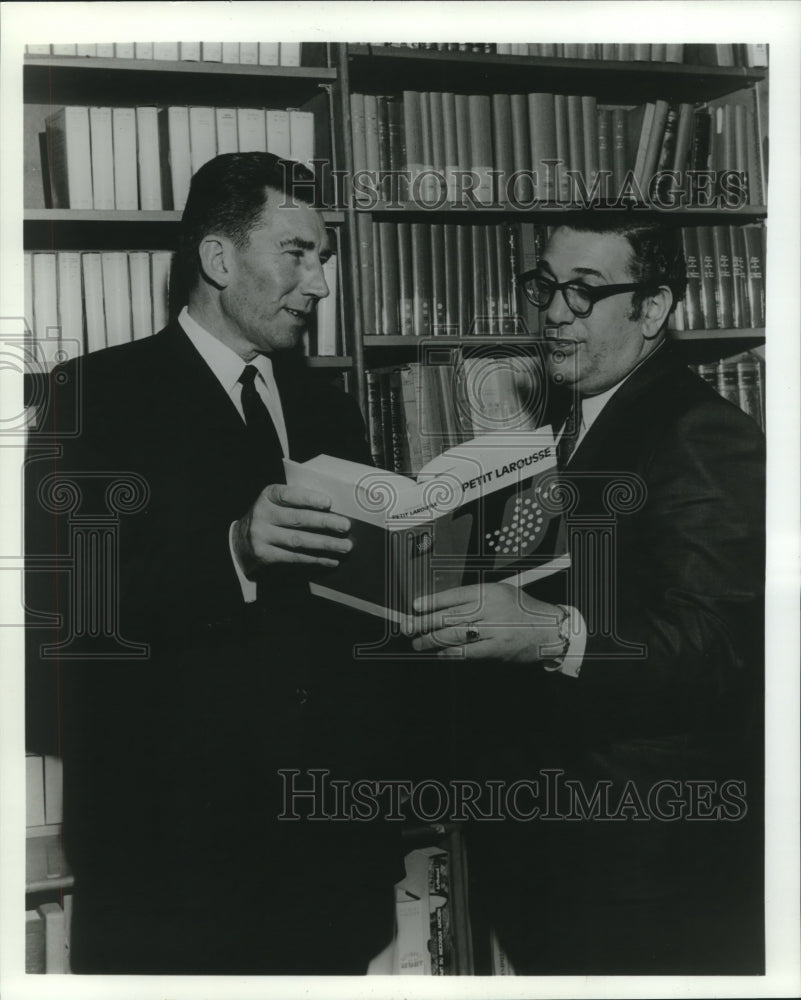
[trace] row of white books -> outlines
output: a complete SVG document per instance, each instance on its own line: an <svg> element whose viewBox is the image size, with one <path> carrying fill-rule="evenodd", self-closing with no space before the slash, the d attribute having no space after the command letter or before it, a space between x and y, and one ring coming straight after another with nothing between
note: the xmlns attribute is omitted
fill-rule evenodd
<svg viewBox="0 0 801 1000"><path fill-rule="evenodd" d="M111 251L95 252L61 251L24 253L25 318L37 346L39 359L48 369L58 362L78 355L150 336L164 328L168 321L168 292L173 253L169 251ZM337 258L335 253L324 265L324 274L331 294L318 305L316 328L305 350L316 356L337 356L340 352L340 333Z"/></svg>
<svg viewBox="0 0 801 1000"><path fill-rule="evenodd" d="M54 44L30 44L26 46L26 54L33 56L70 56L99 58L150 59L174 61L200 61L238 64L296 66L301 66L301 42L126 42L122 43Z"/></svg>
<svg viewBox="0 0 801 1000"><path fill-rule="evenodd" d="M310 166L314 156L314 112L258 108L166 107L90 107L73 105L60 108L47 119L50 201L53 208L108 210L184 210L192 175L206 162L220 153L266 151Z"/></svg>

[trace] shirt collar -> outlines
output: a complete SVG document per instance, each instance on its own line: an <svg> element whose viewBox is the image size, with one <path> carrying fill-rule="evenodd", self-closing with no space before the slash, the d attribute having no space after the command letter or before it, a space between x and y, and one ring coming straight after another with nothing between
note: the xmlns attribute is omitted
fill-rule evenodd
<svg viewBox="0 0 801 1000"><path fill-rule="evenodd" d="M236 387L246 363L238 354L202 326L190 316L185 305L178 317L179 324L227 393L231 395ZM256 367L269 389L275 385L271 360L267 356L259 354L250 363Z"/></svg>
<svg viewBox="0 0 801 1000"><path fill-rule="evenodd" d="M603 392L593 396L583 397L581 401L581 423L586 431L591 426L612 397L618 390L638 369L645 361L662 348L664 344L660 344L655 351L643 358L620 382Z"/></svg>

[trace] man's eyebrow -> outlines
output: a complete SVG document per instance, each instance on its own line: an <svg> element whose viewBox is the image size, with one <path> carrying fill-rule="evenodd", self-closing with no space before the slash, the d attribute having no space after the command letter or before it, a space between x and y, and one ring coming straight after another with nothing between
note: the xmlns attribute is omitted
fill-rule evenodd
<svg viewBox="0 0 801 1000"><path fill-rule="evenodd" d="M606 274L595 269L582 267L575 267L571 273L582 276L591 276L606 279Z"/></svg>
<svg viewBox="0 0 801 1000"><path fill-rule="evenodd" d="M278 244L279 248L292 247L305 250L311 250L315 249L316 244L310 240L306 240L298 236L294 236L281 240Z"/></svg>

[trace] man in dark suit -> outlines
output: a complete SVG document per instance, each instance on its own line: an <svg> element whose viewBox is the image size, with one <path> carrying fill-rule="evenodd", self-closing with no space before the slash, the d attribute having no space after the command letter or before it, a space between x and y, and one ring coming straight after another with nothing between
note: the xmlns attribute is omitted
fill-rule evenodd
<svg viewBox="0 0 801 1000"><path fill-rule="evenodd" d="M385 774L394 755L396 697L389 670L373 670L350 655L354 638L371 638L308 593L308 576L347 557L349 522L329 512L329 498L285 485L282 457L303 461L321 453L369 463L362 419L352 398L308 375L296 355L319 300L329 294L321 267L330 250L323 221L311 203L311 174L268 153L220 155L195 174L184 213L173 285L182 310L168 327L152 338L93 354L58 369L50 383L47 411L32 439L28 465L28 605L60 614L60 628L29 629L31 672L52 671L58 682L49 710L59 731L65 779L64 845L75 879L71 964L77 973L361 973L393 933L393 884L404 872L393 840L380 824L281 819L280 814L332 813L331 804L283 793L307 788L310 767L343 779ZM36 555L56 557L65 573L36 574Z"/></svg>
<svg viewBox="0 0 801 1000"><path fill-rule="evenodd" d="M755 423L690 372L666 337L667 320L686 283L679 233L655 222L605 220L557 228L535 270L521 277L528 295L546 314L547 356L572 568L523 592L504 584L441 593L427 609L415 647L466 661L458 670L474 696L464 695L474 776L531 782L505 810L506 821L473 824L471 861L489 915L518 973L758 973L763 967L761 857L762 592L764 577L764 438Z"/></svg>

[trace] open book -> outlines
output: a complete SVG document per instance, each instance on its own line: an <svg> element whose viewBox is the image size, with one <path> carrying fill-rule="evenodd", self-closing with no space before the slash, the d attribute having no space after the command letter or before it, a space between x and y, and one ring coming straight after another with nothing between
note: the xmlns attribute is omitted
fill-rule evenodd
<svg viewBox="0 0 801 1000"><path fill-rule="evenodd" d="M533 431L487 434L455 446L428 463L415 479L324 455L302 463L284 460L287 482L324 493L332 497L332 510L351 519L353 548L337 568L325 572L311 584L312 593L400 623L413 613L412 602L417 597L471 583L504 581L520 585L564 568L569 564L560 510L555 448L550 426Z"/></svg>

